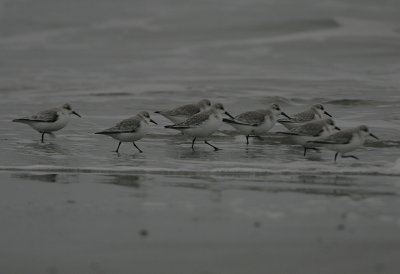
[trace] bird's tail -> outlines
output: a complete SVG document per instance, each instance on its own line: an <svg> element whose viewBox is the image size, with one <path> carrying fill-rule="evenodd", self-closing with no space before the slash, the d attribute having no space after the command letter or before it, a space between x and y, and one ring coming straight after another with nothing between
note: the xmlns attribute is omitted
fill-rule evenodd
<svg viewBox="0 0 400 274"><path fill-rule="evenodd" d="M24 118L21 118L17 119L13 119L12 122L25 123L25 124L30 122L31 120Z"/></svg>
<svg viewBox="0 0 400 274"><path fill-rule="evenodd" d="M110 133L111 132L101 131L100 132L96 132L93 134L105 135L109 135Z"/></svg>
<svg viewBox="0 0 400 274"><path fill-rule="evenodd" d="M286 119L279 119L276 121L282 124L289 123L293 123L293 121Z"/></svg>
<svg viewBox="0 0 400 274"><path fill-rule="evenodd" d="M245 126L257 126L257 124L253 124L243 123L242 122L231 119L223 118L223 122L230 124L242 125Z"/></svg>
<svg viewBox="0 0 400 274"><path fill-rule="evenodd" d="M223 118L223 122L232 124L233 123L237 123L235 121L231 119Z"/></svg>
<svg viewBox="0 0 400 274"><path fill-rule="evenodd" d="M179 130L182 129L187 129L191 127L186 126L172 125L168 125L164 127L166 128Z"/></svg>
<svg viewBox="0 0 400 274"><path fill-rule="evenodd" d="M295 136L299 135L299 134L291 132L285 132L279 131L275 133L278 133L276 134L287 135Z"/></svg>

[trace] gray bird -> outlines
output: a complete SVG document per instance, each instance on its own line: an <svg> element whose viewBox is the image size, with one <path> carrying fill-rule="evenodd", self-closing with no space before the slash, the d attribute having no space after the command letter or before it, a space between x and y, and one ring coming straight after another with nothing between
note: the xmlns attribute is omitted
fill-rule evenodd
<svg viewBox="0 0 400 274"><path fill-rule="evenodd" d="M280 132L281 134L290 135L295 143L304 146L304 155L305 157L308 149L319 150L311 145L310 141L314 141L320 138L329 136L335 132L340 130L340 128L336 126L334 121L330 118L325 118L327 119L315 120L301 125L301 126L293 128L287 132Z"/></svg>
<svg viewBox="0 0 400 274"><path fill-rule="evenodd" d="M204 138L208 137L216 131L217 131L222 124L222 114L225 114L232 118L233 118L229 113L225 111L223 105L220 103L216 103L208 110L203 111L194 115L183 122L178 124L165 126L165 128L169 128L182 131L186 135L193 137L192 144L192 148L194 151L194 144L197 138ZM218 148L212 145L206 140L204 142L208 145L214 148L214 150L219 150Z"/></svg>
<svg viewBox="0 0 400 274"><path fill-rule="evenodd" d="M222 121L229 124L233 127L246 136L246 144L249 144L249 139L250 135L259 136L264 134L270 130L275 124L279 115L283 115L289 119L291 118L283 112L277 104L272 104L269 108L252 111L245 112L237 116L232 119L228 119L224 118Z"/></svg>
<svg viewBox="0 0 400 274"><path fill-rule="evenodd" d="M26 124L30 126L37 131L42 134L41 137L41 142L44 143L44 134L52 134L52 132L57 131L63 128L68 124L71 114L81 117L80 115L71 108L70 104L64 104L62 107L49 109L47 110L41 111L34 115L12 120L15 122Z"/></svg>
<svg viewBox="0 0 400 274"><path fill-rule="evenodd" d="M353 128L342 130L326 137L318 139L317 140L308 142L310 144L314 146L324 147L325 148L336 152L335 154L334 161L336 162L338 154L340 154L342 158L350 158L359 159L353 155L345 155L345 153L352 151L362 146L365 142L366 138L370 136L376 139L379 139L374 134L370 133L368 127L364 125L360 125L360 126Z"/></svg>
<svg viewBox="0 0 400 274"><path fill-rule="evenodd" d="M184 105L170 110L166 110L156 111L154 112L163 116L171 121L175 124L177 124L185 121L192 116L204 110L208 109L211 105L210 101L208 99L204 99L194 104L190 104Z"/></svg>
<svg viewBox="0 0 400 274"><path fill-rule="evenodd" d="M314 104L316 105L312 105L309 109L291 116L291 119L281 119L277 121L280 123L288 129L290 130L292 128L297 127L305 123L315 120L321 119L326 115L330 117L332 117L329 113L325 111L324 106L321 104Z"/></svg>
<svg viewBox="0 0 400 274"><path fill-rule="evenodd" d="M119 141L118 148L114 151L118 153L120 146L122 142L132 142L136 149L141 153L143 152L134 142L141 139L148 133L149 122L156 124L158 124L151 119L149 113L145 111L141 111L136 115L130 118L123 120L112 127L102 131L94 133L97 134L106 135L111 137Z"/></svg>

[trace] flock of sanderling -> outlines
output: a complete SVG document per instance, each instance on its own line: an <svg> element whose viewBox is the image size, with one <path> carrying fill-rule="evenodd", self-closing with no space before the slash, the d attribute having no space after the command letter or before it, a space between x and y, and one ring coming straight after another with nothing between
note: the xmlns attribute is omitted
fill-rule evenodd
<svg viewBox="0 0 400 274"><path fill-rule="evenodd" d="M317 150L322 147L336 152L334 158L336 162L338 154L343 158L351 157L358 160L357 156L344 154L362 146L368 136L379 139L369 131L366 125L342 130L336 126L332 117L321 104L316 104L304 111L290 116L283 112L277 104L272 104L269 108L245 112L234 117L227 112L221 103L211 104L210 100L204 99L197 103L184 105L170 110L163 110L154 112L164 117L175 123L164 127L180 131L185 135L192 137L192 147L193 151L196 139L200 138L215 150L220 149L209 143L206 139L219 129L223 123L228 124L246 137L246 143L249 144L249 137L259 137L266 133L278 122L289 130L277 133L291 136L294 143L304 147L304 157L308 149ZM149 112L142 111L133 117L123 120L112 127L96 133L109 136L119 141L116 151L117 153L122 142L131 142L139 152L144 152L134 143L146 135L150 123L158 124L150 118ZM44 142L44 135L64 128L67 124L71 114L81 117L78 113L73 110L69 104L65 104L61 107L42 111L34 115L13 120L30 126L41 134L41 141ZM223 114L230 118L222 118ZM281 115L286 118L277 119Z"/></svg>

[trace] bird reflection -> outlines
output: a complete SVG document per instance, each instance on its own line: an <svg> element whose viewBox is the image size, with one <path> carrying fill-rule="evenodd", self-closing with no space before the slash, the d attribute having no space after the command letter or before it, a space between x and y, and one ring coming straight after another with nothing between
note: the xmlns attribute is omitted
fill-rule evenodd
<svg viewBox="0 0 400 274"><path fill-rule="evenodd" d="M40 174L24 173L20 173L18 174L14 174L13 176L14 178L25 179L36 181L38 181L50 183L56 183L58 179L58 174Z"/></svg>
<svg viewBox="0 0 400 274"><path fill-rule="evenodd" d="M107 175L105 181L104 179L105 183L107 183L122 186L130 187L135 188L140 188L141 186L139 182L142 179L141 176L133 175Z"/></svg>

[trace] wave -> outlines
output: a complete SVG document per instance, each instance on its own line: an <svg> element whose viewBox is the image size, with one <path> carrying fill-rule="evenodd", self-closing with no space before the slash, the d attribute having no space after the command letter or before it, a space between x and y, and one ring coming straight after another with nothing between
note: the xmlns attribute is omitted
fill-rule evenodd
<svg viewBox="0 0 400 274"><path fill-rule="evenodd" d="M19 166L0 166L0 171L9 172L34 172L57 173L76 173L109 174L119 174L124 175L145 174L175 176L257 176L280 175L350 175L355 176L359 175L380 176L400 176L400 158L394 163L389 165L379 166L361 166L357 165L343 166L321 164L311 167L308 165L302 165L302 162L298 162L288 163L284 165L267 165L264 167L251 168L247 167L233 167L225 168L225 167L206 169L163 168L159 167L134 167L128 166L106 167L71 167L63 166L41 165Z"/></svg>
<svg viewBox="0 0 400 274"><path fill-rule="evenodd" d="M130 19L128 20L116 19L97 23L77 26L75 25L66 25L62 27L57 27L57 28L46 26L40 29L35 30L31 30L27 27L26 31L21 33L16 33L6 36L0 37L0 46L11 46L24 49L33 46L55 46L52 44L60 44L59 42L51 40L60 37L64 38L69 36L72 40L73 35L82 34L99 31L114 32L117 30L122 30L129 29L132 31L143 31L150 32L161 29L159 28L161 27L153 25L148 19ZM77 43L67 43L70 48ZM65 43L64 39L62 43Z"/></svg>
<svg viewBox="0 0 400 274"><path fill-rule="evenodd" d="M270 103L276 103L284 105L298 105L300 104L305 106L317 103L328 104L332 105L345 106L378 106L376 105L384 106L382 105L388 106L392 105L397 107L400 101L396 100L389 101L366 99L352 99L346 98L334 99L323 97L319 98L297 97L272 96L265 95L264 91L260 91L257 95L261 95L263 102Z"/></svg>
<svg viewBox="0 0 400 274"><path fill-rule="evenodd" d="M341 27L341 24L334 18L322 18L318 19L305 19L283 20L277 20L264 22L261 24L254 25L249 27L247 26L239 26L235 25L234 28L236 32L241 30L250 31L261 31L264 33L289 33L306 31L326 29L332 29Z"/></svg>

